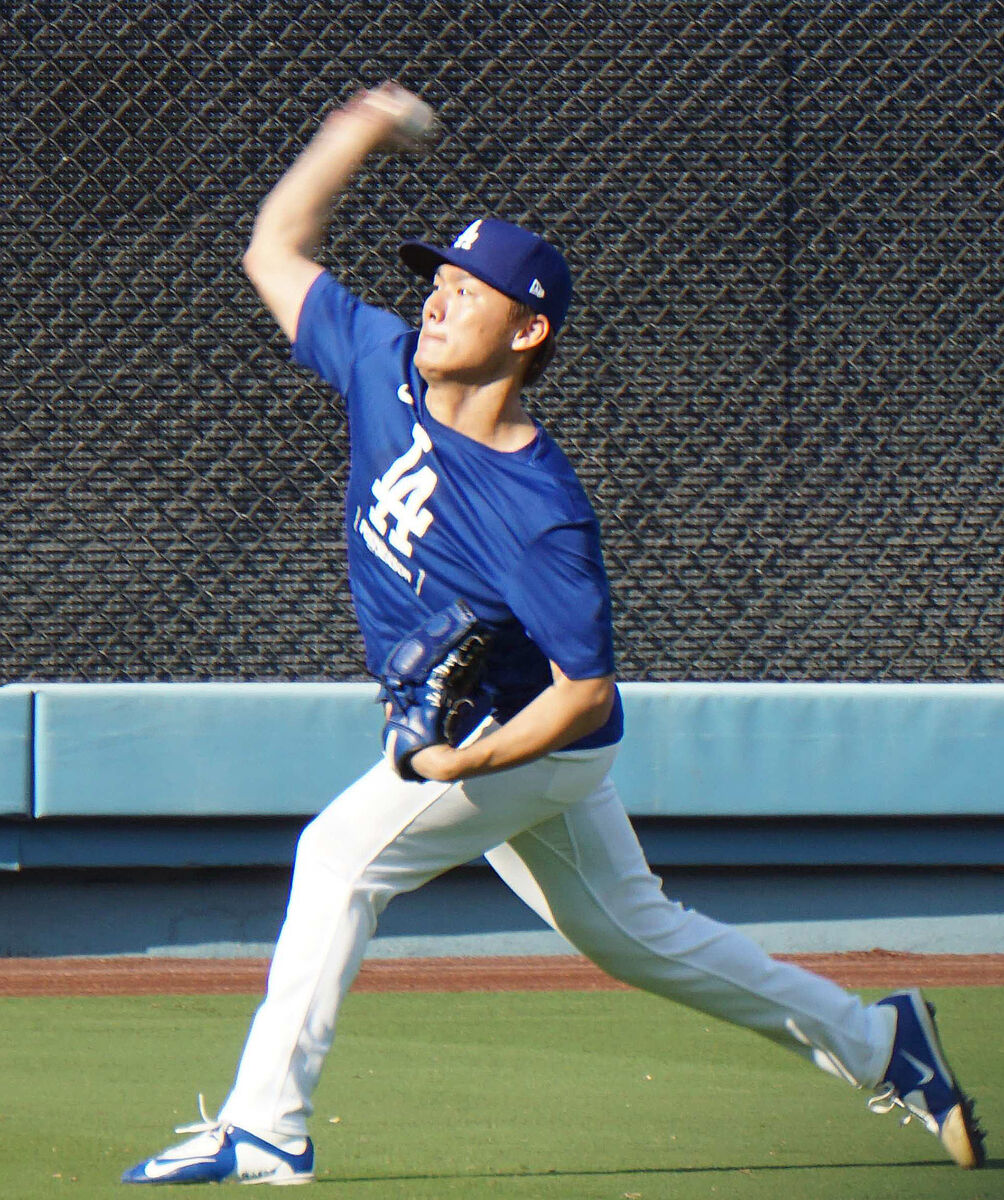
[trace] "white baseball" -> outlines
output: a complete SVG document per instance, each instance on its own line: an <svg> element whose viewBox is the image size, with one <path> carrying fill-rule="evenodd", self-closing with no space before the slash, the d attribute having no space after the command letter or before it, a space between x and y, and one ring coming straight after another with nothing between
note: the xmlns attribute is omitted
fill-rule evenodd
<svg viewBox="0 0 1004 1200"><path fill-rule="evenodd" d="M393 140L401 149L417 149L427 145L433 136L437 124L434 110L418 97L405 89L390 85L365 93L364 104L391 118L393 122Z"/></svg>

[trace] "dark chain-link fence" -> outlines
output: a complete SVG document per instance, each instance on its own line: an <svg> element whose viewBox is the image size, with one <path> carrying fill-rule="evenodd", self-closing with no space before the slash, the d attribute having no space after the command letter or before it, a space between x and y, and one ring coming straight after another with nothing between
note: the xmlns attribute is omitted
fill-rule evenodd
<svg viewBox="0 0 1004 1200"><path fill-rule="evenodd" d="M289 365L287 349L241 275L239 259L258 203L329 108L359 84L395 76L439 109L447 133L431 159L374 161L339 207L325 259L365 295L417 318L420 295L396 264L401 236L448 236L486 211L534 224L566 249L578 277L578 299L559 359L533 402L579 466L605 525L623 675L630 678L970 679L1004 675L1001 341L1004 3L539 3L34 3L7 4L2 30L0 385L0 657L4 678L151 679L359 677L362 663L345 581L340 506L346 436L325 389Z"/></svg>

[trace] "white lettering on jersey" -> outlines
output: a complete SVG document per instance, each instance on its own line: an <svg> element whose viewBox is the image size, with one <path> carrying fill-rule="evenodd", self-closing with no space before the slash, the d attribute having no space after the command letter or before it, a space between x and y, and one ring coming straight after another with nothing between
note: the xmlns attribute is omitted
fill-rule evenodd
<svg viewBox="0 0 1004 1200"><path fill-rule="evenodd" d="M409 584L413 583L413 574L389 549L384 542L357 510L355 526L370 552ZM421 589L421 584L424 580L424 571L423 576L419 583L418 594Z"/></svg>
<svg viewBox="0 0 1004 1200"><path fill-rule="evenodd" d="M401 385L397 390L397 397L401 402L410 406L414 406L415 401L410 389L409 385L406 383Z"/></svg>
<svg viewBox="0 0 1004 1200"><path fill-rule="evenodd" d="M390 468L370 486L376 502L369 510L368 517L372 527L398 551L410 558L413 552L410 537L423 537L434 520L432 514L425 506L438 483L438 477L428 464L415 471L423 454L432 449L431 441L423 428L416 423L413 428L413 441L411 447L391 464ZM388 517L393 518L395 523L388 534Z"/></svg>
<svg viewBox="0 0 1004 1200"><path fill-rule="evenodd" d="M454 247L465 250L471 250L478 238L483 219L478 219L470 225L459 235L453 244Z"/></svg>

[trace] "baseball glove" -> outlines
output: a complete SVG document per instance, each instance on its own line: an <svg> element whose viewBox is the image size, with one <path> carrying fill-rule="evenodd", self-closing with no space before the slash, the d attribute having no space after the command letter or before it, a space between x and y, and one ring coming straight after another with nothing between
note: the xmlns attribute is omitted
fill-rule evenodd
<svg viewBox="0 0 1004 1200"><path fill-rule="evenodd" d="M389 711L383 732L384 757L404 780L422 780L410 767L410 760L420 749L438 744L456 745L464 726L464 718L471 714L491 635L463 600L458 600L433 615L391 649L380 672L381 690L379 696Z"/></svg>

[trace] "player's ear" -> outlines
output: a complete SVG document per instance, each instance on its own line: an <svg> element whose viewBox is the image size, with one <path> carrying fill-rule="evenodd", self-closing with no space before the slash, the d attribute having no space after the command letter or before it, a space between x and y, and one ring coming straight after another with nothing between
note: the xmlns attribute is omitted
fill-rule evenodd
<svg viewBox="0 0 1004 1200"><path fill-rule="evenodd" d="M550 332L549 320L545 315L532 313L517 327L513 334L512 349L517 351L530 350L542 345L547 339Z"/></svg>

